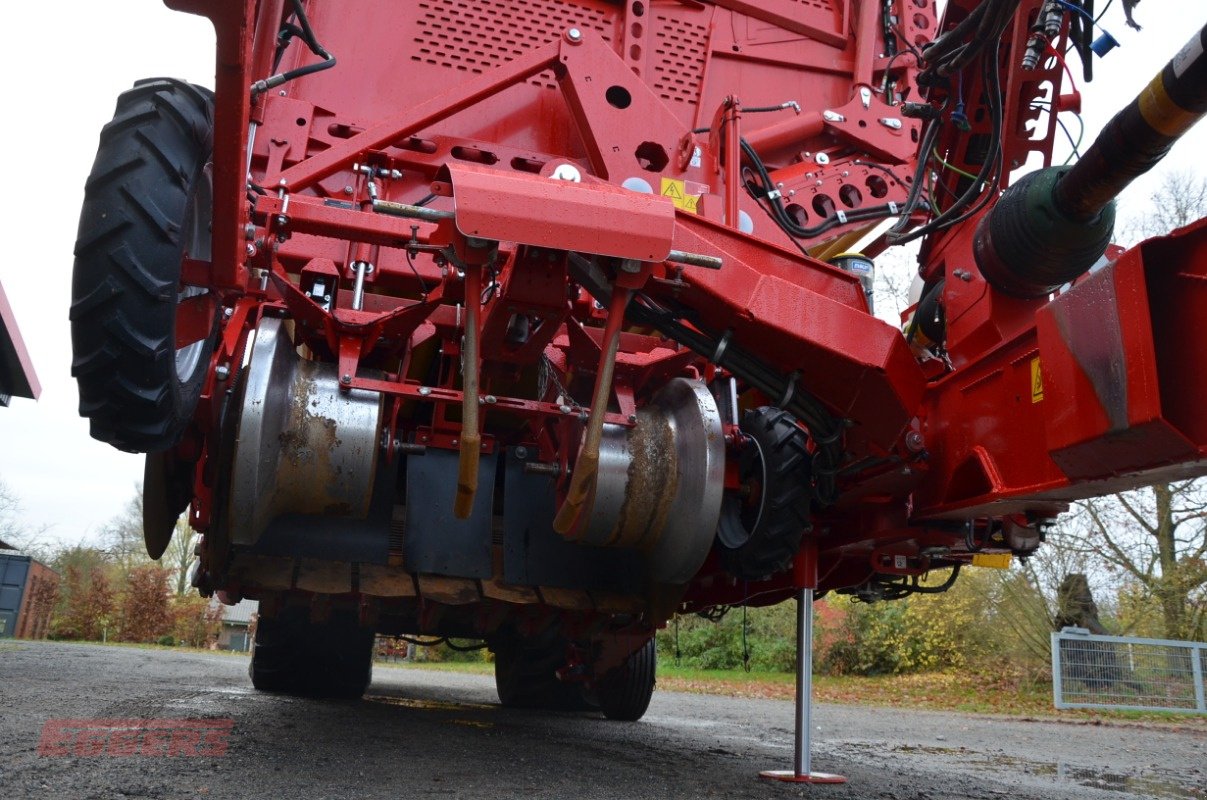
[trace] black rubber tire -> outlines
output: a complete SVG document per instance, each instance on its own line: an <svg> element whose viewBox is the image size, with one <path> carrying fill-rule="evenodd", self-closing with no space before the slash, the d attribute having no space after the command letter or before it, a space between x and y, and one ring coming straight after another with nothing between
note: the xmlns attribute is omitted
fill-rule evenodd
<svg viewBox="0 0 1207 800"><path fill-rule="evenodd" d="M187 356L182 375L177 363L175 311L180 298L181 262L186 252L196 258L210 258L209 232L212 204L207 166L213 149L213 99L210 91L179 81L161 78L141 81L118 98L114 119L103 128L97 154L85 191L76 244L70 316L73 348L72 375L78 380L81 416L89 417L92 437L129 452L155 452L169 449L177 443L194 410L208 366L217 324L199 347L179 351Z"/></svg>
<svg viewBox="0 0 1207 800"><path fill-rule="evenodd" d="M536 637L507 636L494 646L496 687L500 702L504 707L564 711L581 711L591 707L578 685L565 683L558 679L556 672L566 662L566 641L558 632L556 625Z"/></svg>
<svg viewBox="0 0 1207 800"><path fill-rule="evenodd" d="M650 703L656 680L656 652L655 641L651 638L642 647L632 654L624 664L610 672L597 682L595 694L600 709L608 719L619 721L637 721L644 715Z"/></svg>
<svg viewBox="0 0 1207 800"><path fill-rule="evenodd" d="M811 457L807 447L807 436L788 412L772 407L762 407L747 411L739 426L748 439L739 459L739 474L757 478L761 486L760 502L752 506L734 494L727 494L723 502L721 519L718 529L717 546L726 570L735 577L746 580L761 580L789 567L800 546L802 535L809 527L811 515Z"/></svg>
<svg viewBox="0 0 1207 800"><path fill-rule="evenodd" d="M286 608L278 616L258 620L249 672L253 685L257 690L299 696L353 699L361 697L367 689L371 679L375 637L373 629L360 626L354 612L333 612L325 622L311 622L308 608Z"/></svg>

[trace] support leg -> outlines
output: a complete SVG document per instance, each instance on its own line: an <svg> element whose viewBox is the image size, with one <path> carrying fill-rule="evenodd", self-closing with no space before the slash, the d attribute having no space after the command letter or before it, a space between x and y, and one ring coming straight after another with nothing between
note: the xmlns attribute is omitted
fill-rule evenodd
<svg viewBox="0 0 1207 800"><path fill-rule="evenodd" d="M836 774L813 772L811 768L811 733L813 614L812 609L816 579L815 554L807 544L797 558L805 564L798 564L797 575L805 578L797 582L807 584L800 588L797 597L798 610L797 625L797 653L795 747L793 770L770 770L760 772L760 777L784 782L833 784L846 782L846 777Z"/></svg>

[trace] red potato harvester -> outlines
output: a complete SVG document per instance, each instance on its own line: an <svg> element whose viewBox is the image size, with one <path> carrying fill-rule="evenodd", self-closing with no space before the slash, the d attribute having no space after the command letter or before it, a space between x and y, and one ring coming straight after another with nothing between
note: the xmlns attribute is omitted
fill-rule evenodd
<svg viewBox="0 0 1207 800"><path fill-rule="evenodd" d="M1031 554L1069 500L1207 473L1207 354L1200 322L1207 309L1207 229L1200 223L1125 251L1111 245L1114 195L1161 158L1207 107L1207 64L1199 32L1073 166L1050 166L1057 112L1079 104L1063 54L1078 50L1089 71L1088 24L1068 6L1042 0L951 0L941 20L931 0L500 0L475 4L460 0L168 0L169 7L210 17L217 33L216 91L169 79L144 80L122 96L103 134L81 215L72 299L73 369L94 438L146 456L145 513L148 551L162 554L180 513L203 535L194 583L202 593L262 603L251 677L261 690L359 696L368 683L374 633L480 639L494 651L500 697L506 705L599 706L609 718L639 719L653 690L653 633L675 613L782 602L805 586L877 600L948 588L963 565ZM890 246L920 239L920 297L901 330L871 315L871 259ZM920 584L921 574L946 570L946 583ZM1025 163L1045 165L1011 181Z"/></svg>

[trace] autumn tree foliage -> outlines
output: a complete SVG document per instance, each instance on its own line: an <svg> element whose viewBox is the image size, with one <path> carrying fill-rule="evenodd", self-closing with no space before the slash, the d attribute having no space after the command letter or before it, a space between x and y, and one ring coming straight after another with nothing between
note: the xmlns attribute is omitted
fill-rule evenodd
<svg viewBox="0 0 1207 800"><path fill-rule="evenodd" d="M124 589L119 619L119 640L130 642L154 642L163 636L169 634L173 626L173 618L169 601L169 570L154 564L145 564L130 568Z"/></svg>
<svg viewBox="0 0 1207 800"><path fill-rule="evenodd" d="M76 564L69 564L65 569L60 591L59 604L52 626L54 638L100 640L111 621L114 608L114 591L103 570L95 566L85 569Z"/></svg>
<svg viewBox="0 0 1207 800"><path fill-rule="evenodd" d="M181 644L192 647L211 647L216 644L221 628L221 623L225 607L193 593L174 596L171 603L172 623L171 633L174 639Z"/></svg>

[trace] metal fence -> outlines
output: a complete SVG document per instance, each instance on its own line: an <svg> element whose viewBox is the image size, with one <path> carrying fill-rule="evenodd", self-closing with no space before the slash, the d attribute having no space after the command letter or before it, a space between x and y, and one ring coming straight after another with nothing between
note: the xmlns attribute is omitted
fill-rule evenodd
<svg viewBox="0 0 1207 800"><path fill-rule="evenodd" d="M1207 643L1184 641L1093 635L1083 628L1066 628L1052 635L1053 696L1056 709L1099 708L1130 710L1152 710L1207 713L1204 678L1207 668Z"/></svg>

